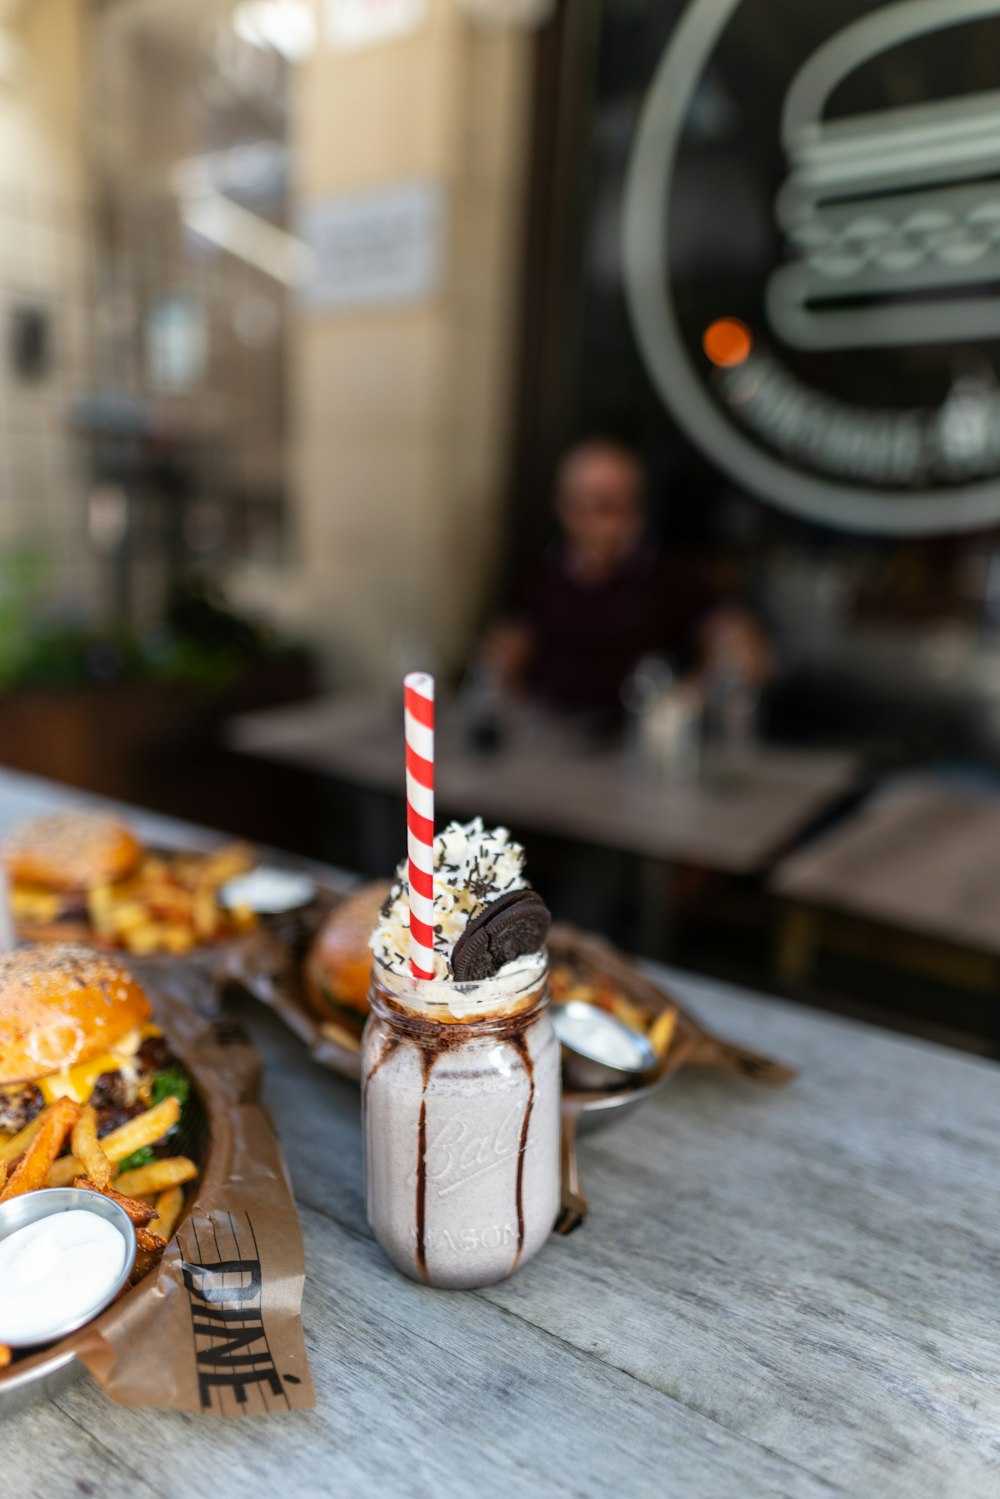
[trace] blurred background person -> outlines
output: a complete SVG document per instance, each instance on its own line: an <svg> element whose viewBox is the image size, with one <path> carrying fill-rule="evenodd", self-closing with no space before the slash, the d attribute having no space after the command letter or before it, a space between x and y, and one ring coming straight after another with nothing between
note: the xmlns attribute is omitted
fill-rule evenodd
<svg viewBox="0 0 1000 1499"><path fill-rule="evenodd" d="M661 545L648 531L643 463L630 447L613 439L595 436L574 445L564 454L557 472L554 507L560 531L537 565L517 583L510 608L486 638L481 656L486 669L505 693L524 693L551 710L609 724L622 715L622 688L639 661L650 654L663 657L677 674L709 676L724 664L760 687L772 673L773 657L764 629L748 610L720 593L701 558L685 549Z"/></svg>

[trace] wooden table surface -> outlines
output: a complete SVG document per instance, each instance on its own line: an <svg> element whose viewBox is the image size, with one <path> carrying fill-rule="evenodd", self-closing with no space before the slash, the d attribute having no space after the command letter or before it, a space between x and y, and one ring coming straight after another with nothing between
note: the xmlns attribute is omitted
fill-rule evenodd
<svg viewBox="0 0 1000 1499"><path fill-rule="evenodd" d="M512 713L509 739L501 751L489 756L472 754L463 744L457 714L440 712L437 751L439 801L457 816L480 814L520 830L557 834L658 859L695 864L736 873L752 873L853 784L857 759L847 754L759 747L741 767L727 765L707 754L700 778L692 785L651 784L618 750L587 750L553 720L533 713ZM233 749L261 758L323 772L363 787L402 793L401 706L382 698L349 695L242 715L230 721L227 740Z"/></svg>
<svg viewBox="0 0 1000 1499"><path fill-rule="evenodd" d="M799 1066L800 1081L776 1093L709 1073L684 1073L633 1117L583 1142L580 1155L593 1214L573 1237L555 1240L511 1282L479 1293L441 1293L407 1282L387 1265L365 1225L357 1089L313 1064L273 1017L248 1002L239 1008L266 1059L265 1095L287 1153L303 1220L308 1270L303 1312L319 1402L316 1412L244 1423L114 1408L87 1377L1 1426L0 1491L5 1497L93 1494L108 1499L358 1496L620 1496L679 1499L995 1499L1000 1491L1000 1338L998 1334L1000 1075L997 1065L678 974L671 978L681 998L719 1031ZM21 777L0 775L0 831L30 810L79 798ZM175 825L139 822L158 837L186 835Z"/></svg>
<svg viewBox="0 0 1000 1499"><path fill-rule="evenodd" d="M994 954L1000 953L1000 798L957 788L942 780L920 776L893 782L838 827L780 863L771 880L772 889L796 902L844 912Z"/></svg>

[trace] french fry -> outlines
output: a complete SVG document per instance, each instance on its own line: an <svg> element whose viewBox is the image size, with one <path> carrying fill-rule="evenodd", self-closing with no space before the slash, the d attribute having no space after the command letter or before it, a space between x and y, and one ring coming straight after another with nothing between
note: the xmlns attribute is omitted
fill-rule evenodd
<svg viewBox="0 0 1000 1499"><path fill-rule="evenodd" d="M160 1192L193 1179L197 1174L197 1167L193 1161L184 1156L163 1159L121 1174L115 1181L115 1190L131 1197Z"/></svg>
<svg viewBox="0 0 1000 1499"><path fill-rule="evenodd" d="M195 945L196 934L190 927L178 922L164 923L162 930L161 943L165 950L178 956L188 951Z"/></svg>
<svg viewBox="0 0 1000 1499"><path fill-rule="evenodd" d="M0 1344L0 1370L4 1369L11 1363L12 1357L12 1351L10 1347L6 1345Z"/></svg>
<svg viewBox="0 0 1000 1499"><path fill-rule="evenodd" d="M615 990L610 998L612 1012L622 1023L639 1032L645 1032L649 1017L649 1012L639 1004Z"/></svg>
<svg viewBox="0 0 1000 1499"><path fill-rule="evenodd" d="M54 1161L47 1174L44 1185L48 1188L71 1186L77 1179L85 1174L81 1161L72 1155L60 1157Z"/></svg>
<svg viewBox="0 0 1000 1499"><path fill-rule="evenodd" d="M112 907L111 920L114 931L120 933L126 933L143 927L148 920L148 910L145 902L137 899L118 903Z"/></svg>
<svg viewBox="0 0 1000 1499"><path fill-rule="evenodd" d="M142 1147L153 1144L164 1136L179 1120L181 1109L179 1100L171 1095L147 1111L138 1115L104 1137L100 1144L109 1162L116 1164Z"/></svg>
<svg viewBox="0 0 1000 1499"><path fill-rule="evenodd" d="M27 1125L10 1139L0 1143L0 1158L7 1167L13 1164L18 1158L24 1154L38 1130L40 1126L46 1110L43 1110Z"/></svg>
<svg viewBox="0 0 1000 1499"><path fill-rule="evenodd" d="M126 1213L136 1228L145 1228L156 1215L156 1209L152 1205L137 1201L124 1195L111 1187L99 1188L96 1183L85 1178L80 1178L76 1184L83 1189L94 1191L116 1202Z"/></svg>
<svg viewBox="0 0 1000 1499"><path fill-rule="evenodd" d="M107 938L112 937L115 931L115 895L112 887L105 885L93 887L88 893L87 900L89 917L96 933L100 936Z"/></svg>
<svg viewBox="0 0 1000 1499"><path fill-rule="evenodd" d="M45 1112L40 1125L24 1155L0 1193L0 1203L17 1196L43 1187L50 1168L79 1116L80 1105L64 1097L59 1099Z"/></svg>
<svg viewBox="0 0 1000 1499"><path fill-rule="evenodd" d="M157 1234L146 1228L136 1226L136 1239L139 1250L149 1254L161 1255L166 1247L166 1241Z"/></svg>
<svg viewBox="0 0 1000 1499"><path fill-rule="evenodd" d="M94 1108L88 1103L81 1112L71 1132L71 1147L73 1154L82 1164L82 1174L93 1180L103 1187L110 1182L112 1171L111 1163L98 1140L97 1131L97 1118Z"/></svg>
<svg viewBox="0 0 1000 1499"><path fill-rule="evenodd" d="M156 1203L157 1217L150 1222L150 1231L158 1235L166 1242L171 1238L184 1204L184 1192L180 1186L175 1185L160 1193Z"/></svg>
<svg viewBox="0 0 1000 1499"><path fill-rule="evenodd" d="M138 956L146 956L161 949L164 926L160 923L148 921L123 933L122 938L127 950Z"/></svg>
<svg viewBox="0 0 1000 1499"><path fill-rule="evenodd" d="M236 843L222 848L204 857L199 872L199 877L202 883L218 886L253 867L256 857L254 851L249 845Z"/></svg>
<svg viewBox="0 0 1000 1499"><path fill-rule="evenodd" d="M130 1285L135 1287L148 1273L155 1268L159 1261L160 1255L145 1252L140 1249L137 1253L130 1277Z"/></svg>
<svg viewBox="0 0 1000 1499"><path fill-rule="evenodd" d="M320 1029L322 1034L337 1045L348 1051L359 1052L361 1044L360 1036L346 1025L331 1020L321 1022Z"/></svg>
<svg viewBox="0 0 1000 1499"><path fill-rule="evenodd" d="M675 1032L677 1023L677 1011L672 1008L667 1008L658 1014L649 1029L648 1038L657 1056L661 1058L666 1056Z"/></svg>
<svg viewBox="0 0 1000 1499"><path fill-rule="evenodd" d="M219 912L214 888L208 887L199 890L195 897L193 909L194 928L199 937L205 940L210 939L217 929Z"/></svg>

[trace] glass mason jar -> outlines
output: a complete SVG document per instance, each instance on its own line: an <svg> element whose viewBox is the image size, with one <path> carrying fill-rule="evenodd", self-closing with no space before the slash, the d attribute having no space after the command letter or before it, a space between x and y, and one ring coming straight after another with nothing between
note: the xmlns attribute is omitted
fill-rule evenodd
<svg viewBox="0 0 1000 1499"><path fill-rule="evenodd" d="M515 974L474 983L413 980L373 963L369 1016L362 1045L362 1093L367 1215L377 1240L391 1261L406 1275L441 1288L481 1287L506 1278L541 1249L554 1224L560 1197L560 1052L548 1008L548 966L544 959L527 961Z"/></svg>

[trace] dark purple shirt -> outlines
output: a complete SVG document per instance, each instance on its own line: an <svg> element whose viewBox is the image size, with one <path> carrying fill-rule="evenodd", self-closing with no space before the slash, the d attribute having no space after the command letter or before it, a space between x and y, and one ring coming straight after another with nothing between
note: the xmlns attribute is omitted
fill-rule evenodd
<svg viewBox="0 0 1000 1499"><path fill-rule="evenodd" d="M578 580L570 570L561 546L548 552L524 588L518 616L530 625L536 640L526 684L534 697L559 710L615 714L621 710L620 689L641 655L661 653L683 668L694 656L698 626L719 600L699 561L676 550L666 551L647 544L634 550L610 579L591 585Z"/></svg>

